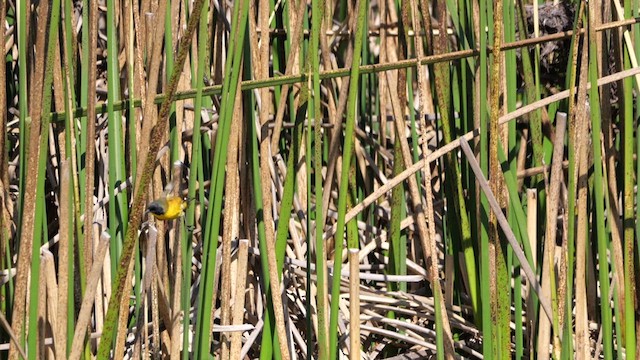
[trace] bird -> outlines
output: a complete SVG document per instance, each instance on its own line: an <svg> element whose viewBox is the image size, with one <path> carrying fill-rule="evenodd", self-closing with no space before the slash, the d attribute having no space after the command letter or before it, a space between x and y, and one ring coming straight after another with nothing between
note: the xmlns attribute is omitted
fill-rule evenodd
<svg viewBox="0 0 640 360"><path fill-rule="evenodd" d="M145 213L151 213L157 220L172 220L180 217L184 215L184 212L188 205L188 201L180 196L169 195L157 199L151 202L147 207Z"/></svg>

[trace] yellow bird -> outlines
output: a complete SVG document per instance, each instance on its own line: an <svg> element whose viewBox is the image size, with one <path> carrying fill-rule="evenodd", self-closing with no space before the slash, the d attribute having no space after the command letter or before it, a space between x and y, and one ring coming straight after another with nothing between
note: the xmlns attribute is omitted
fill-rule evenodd
<svg viewBox="0 0 640 360"><path fill-rule="evenodd" d="M152 214L156 219L163 220L172 220L182 216L184 212L188 205L187 201L181 197L177 196L169 195L155 200L149 204L146 211Z"/></svg>

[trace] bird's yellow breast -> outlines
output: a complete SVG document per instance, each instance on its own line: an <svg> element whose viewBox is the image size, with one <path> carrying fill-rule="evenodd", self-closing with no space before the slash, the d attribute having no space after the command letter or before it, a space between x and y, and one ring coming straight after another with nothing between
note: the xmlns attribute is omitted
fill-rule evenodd
<svg viewBox="0 0 640 360"><path fill-rule="evenodd" d="M164 209L164 213L152 213L157 219L162 220L170 220L175 219L183 215L184 210L187 204L181 197L171 196L161 200L154 201L154 203L158 204Z"/></svg>

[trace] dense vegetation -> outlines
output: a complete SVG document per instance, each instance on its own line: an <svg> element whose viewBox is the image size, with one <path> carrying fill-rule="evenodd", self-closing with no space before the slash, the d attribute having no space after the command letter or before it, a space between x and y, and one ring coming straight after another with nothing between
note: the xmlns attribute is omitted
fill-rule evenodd
<svg viewBox="0 0 640 360"><path fill-rule="evenodd" d="M637 294L640 231L637 183L640 173L637 92L640 86L638 4L629 0L551 4L475 0L233 1L0 1L0 38L5 40L5 66L0 67L1 134L0 143L0 357L16 358L231 358L406 359L429 358L635 358L640 335ZM187 207L182 217L164 222L144 212L149 201L170 196L184 197Z"/></svg>

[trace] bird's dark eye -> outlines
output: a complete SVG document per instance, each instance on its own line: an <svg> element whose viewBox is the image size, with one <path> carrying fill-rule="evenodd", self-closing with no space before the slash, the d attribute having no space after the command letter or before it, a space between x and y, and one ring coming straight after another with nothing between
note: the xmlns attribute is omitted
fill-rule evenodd
<svg viewBox="0 0 640 360"><path fill-rule="evenodd" d="M158 215L164 214L165 210L158 204L154 202L154 203L149 204L147 210L152 213Z"/></svg>

